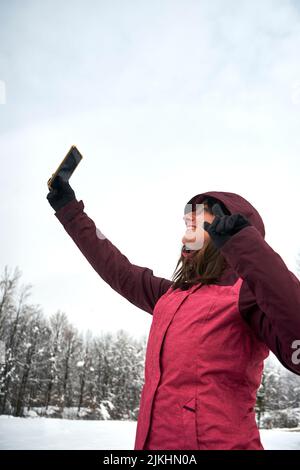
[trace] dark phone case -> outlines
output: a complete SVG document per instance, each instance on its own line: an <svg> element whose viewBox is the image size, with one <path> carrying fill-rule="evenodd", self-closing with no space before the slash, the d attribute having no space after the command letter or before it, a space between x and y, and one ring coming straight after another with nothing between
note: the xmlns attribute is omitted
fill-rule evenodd
<svg viewBox="0 0 300 470"><path fill-rule="evenodd" d="M51 191L53 182L58 174L64 181L68 182L72 174L83 157L75 146L71 146L70 150L68 152L55 172L50 178L47 183Z"/></svg>

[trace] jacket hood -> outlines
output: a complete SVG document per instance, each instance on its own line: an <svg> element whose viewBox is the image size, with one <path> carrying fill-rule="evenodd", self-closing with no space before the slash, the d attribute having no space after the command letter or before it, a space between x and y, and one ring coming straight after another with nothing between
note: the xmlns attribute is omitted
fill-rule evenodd
<svg viewBox="0 0 300 470"><path fill-rule="evenodd" d="M189 200L187 204L199 204L203 202L205 198L209 196L219 200L224 204L231 214L239 213L245 216L253 226L255 226L260 233L265 239L265 229L263 220L258 211L254 207L251 203L241 196L237 194L228 192L223 192L213 191L211 192L207 192L195 195Z"/></svg>

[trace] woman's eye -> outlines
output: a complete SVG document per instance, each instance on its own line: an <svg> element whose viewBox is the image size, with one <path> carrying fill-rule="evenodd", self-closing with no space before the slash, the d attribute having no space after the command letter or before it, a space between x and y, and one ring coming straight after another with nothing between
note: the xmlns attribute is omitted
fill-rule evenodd
<svg viewBox="0 0 300 470"><path fill-rule="evenodd" d="M206 211L206 208L202 208L198 210L196 214L196 215L200 215L201 214L205 211Z"/></svg>

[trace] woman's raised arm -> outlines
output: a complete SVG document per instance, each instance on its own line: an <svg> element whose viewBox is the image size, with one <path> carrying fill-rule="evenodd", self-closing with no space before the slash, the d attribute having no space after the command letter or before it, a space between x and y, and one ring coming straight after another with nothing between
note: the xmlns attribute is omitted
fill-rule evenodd
<svg viewBox="0 0 300 470"><path fill-rule="evenodd" d="M84 204L82 200L78 201L72 189L67 182L68 187L64 187L64 192L60 187L61 197L57 199L57 193L49 193L47 197L48 201L56 211L55 215L88 261L95 270L107 284L134 305L151 314L159 297L165 293L171 285L171 281L154 275L152 270L148 268L135 265L130 262L127 257L120 252L102 233L96 226L94 222L84 211ZM63 205L61 202L64 196Z"/></svg>

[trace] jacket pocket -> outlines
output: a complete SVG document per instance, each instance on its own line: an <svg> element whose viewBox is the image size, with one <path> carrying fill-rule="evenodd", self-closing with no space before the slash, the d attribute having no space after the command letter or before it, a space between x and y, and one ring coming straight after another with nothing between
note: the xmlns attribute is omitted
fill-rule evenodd
<svg viewBox="0 0 300 470"><path fill-rule="evenodd" d="M184 439L185 444L184 449L189 450L198 450L197 432L196 425L196 401L195 397L191 397L187 402L182 405L181 410L183 423Z"/></svg>

